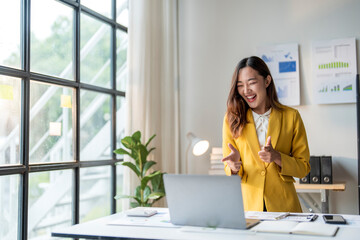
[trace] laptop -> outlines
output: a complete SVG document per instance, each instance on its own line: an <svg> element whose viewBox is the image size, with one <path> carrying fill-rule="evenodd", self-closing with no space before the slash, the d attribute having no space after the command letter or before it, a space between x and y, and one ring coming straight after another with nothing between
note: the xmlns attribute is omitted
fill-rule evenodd
<svg viewBox="0 0 360 240"><path fill-rule="evenodd" d="M197 226L206 227L231 228L236 229L246 229L251 227L258 223L259 219L245 219L244 213L243 202L241 187L241 179L237 176L196 175L186 175L164 174L164 181L166 196L170 217L170 222L175 225Z"/></svg>

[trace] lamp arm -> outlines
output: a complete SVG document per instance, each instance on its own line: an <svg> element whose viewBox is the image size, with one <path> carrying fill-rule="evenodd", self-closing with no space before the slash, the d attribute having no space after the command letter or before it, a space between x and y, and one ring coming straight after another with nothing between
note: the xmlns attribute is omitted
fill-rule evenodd
<svg viewBox="0 0 360 240"><path fill-rule="evenodd" d="M189 174L189 169L188 156L190 148L191 148L192 142L190 141L187 148L186 152L185 161L185 168L186 174Z"/></svg>

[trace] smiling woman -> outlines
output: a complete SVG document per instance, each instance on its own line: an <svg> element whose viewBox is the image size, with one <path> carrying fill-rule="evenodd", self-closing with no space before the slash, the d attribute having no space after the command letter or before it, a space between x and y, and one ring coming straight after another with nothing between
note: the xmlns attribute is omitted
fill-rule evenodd
<svg viewBox="0 0 360 240"><path fill-rule="evenodd" d="M243 59L239 62L234 72L227 104L227 112L224 119L223 130L223 161L225 165L225 171L227 175L239 175L242 179L242 187L244 198L244 211L301 212L301 207L293 183L293 177L303 177L310 171L309 160L309 151L305 129L298 111L279 103L277 96L273 79L265 61L255 56Z"/></svg>
<svg viewBox="0 0 360 240"><path fill-rule="evenodd" d="M228 108L227 112L232 133L236 136L239 136L244 126L247 122L246 117L246 113L249 108L252 108L256 113L263 114L271 107L280 110L282 105L280 103L277 96L274 82L269 69L263 60L257 57L250 57L242 60L238 63L233 75L230 93L228 99Z"/></svg>
<svg viewBox="0 0 360 240"><path fill-rule="evenodd" d="M238 92L242 97L248 104L251 109L255 112L259 114L265 113L269 107L266 105L267 95L266 90L270 83L271 83L271 79L270 75L267 75L266 78L260 75L257 71L250 67L246 67L239 71L239 75L237 83L237 88Z"/></svg>

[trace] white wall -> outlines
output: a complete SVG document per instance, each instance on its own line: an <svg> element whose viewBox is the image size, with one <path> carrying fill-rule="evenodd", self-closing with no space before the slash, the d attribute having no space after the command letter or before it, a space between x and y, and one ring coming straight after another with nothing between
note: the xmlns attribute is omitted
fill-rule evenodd
<svg viewBox="0 0 360 240"><path fill-rule="evenodd" d="M360 1L354 0L260 0L251 1L229 0L179 0L179 43L180 65L180 102L181 158L184 162L188 142L186 138L186 133L192 131L198 136L209 140L211 147L221 146L222 133L222 121L226 108L226 102L232 74L237 62L243 58L255 54L257 46L273 44L290 43L298 43L300 60L301 106L296 107L300 112L306 127L311 155L333 155L334 182L346 182L346 192L330 192L330 212L357 214L358 210L356 128L356 104L320 105L315 104L312 96L311 61L311 41L316 40L328 40L340 38L355 37L359 46L360 32ZM191 173L206 174L209 167L209 153L205 156L198 158L189 155L191 163ZM358 62L360 51L356 50Z"/></svg>

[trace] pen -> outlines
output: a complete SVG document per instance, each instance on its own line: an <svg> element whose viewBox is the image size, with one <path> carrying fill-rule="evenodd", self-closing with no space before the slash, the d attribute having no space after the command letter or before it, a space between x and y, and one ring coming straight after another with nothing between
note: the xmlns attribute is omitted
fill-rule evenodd
<svg viewBox="0 0 360 240"><path fill-rule="evenodd" d="M278 220L286 218L288 216L289 216L290 213L288 212L289 213L285 213L277 217L275 217L275 220Z"/></svg>

